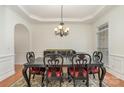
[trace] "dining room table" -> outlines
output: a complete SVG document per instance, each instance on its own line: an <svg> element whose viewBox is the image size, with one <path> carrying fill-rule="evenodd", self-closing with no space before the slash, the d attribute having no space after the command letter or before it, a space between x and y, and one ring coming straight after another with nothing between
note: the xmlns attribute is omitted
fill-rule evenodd
<svg viewBox="0 0 124 93"><path fill-rule="evenodd" d="M22 70L22 73L24 78L26 82L28 87L31 87L31 84L29 78L29 70L27 70L31 67L45 67L43 60L43 57L37 57L34 62L26 63L22 66L24 66ZM101 62L95 62L91 61L93 62L89 63L86 64L88 68L93 67L99 67L100 69L99 73L98 74L99 86L102 87L102 83L104 79L106 72L106 68L105 68L103 63ZM72 65L71 58L66 59L68 58L64 58L63 67L66 67L67 68Z"/></svg>

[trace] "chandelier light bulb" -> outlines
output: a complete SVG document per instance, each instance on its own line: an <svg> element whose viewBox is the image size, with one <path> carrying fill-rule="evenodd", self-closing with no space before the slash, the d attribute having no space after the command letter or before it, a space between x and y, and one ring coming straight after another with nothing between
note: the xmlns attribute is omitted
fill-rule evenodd
<svg viewBox="0 0 124 93"><path fill-rule="evenodd" d="M58 28L55 28L54 31L58 31Z"/></svg>
<svg viewBox="0 0 124 93"><path fill-rule="evenodd" d="M69 31L69 28L66 28L67 31Z"/></svg>
<svg viewBox="0 0 124 93"><path fill-rule="evenodd" d="M61 29L64 27L61 25L59 25L58 28Z"/></svg>
<svg viewBox="0 0 124 93"><path fill-rule="evenodd" d="M69 32L69 28L66 28L64 32L68 33Z"/></svg>

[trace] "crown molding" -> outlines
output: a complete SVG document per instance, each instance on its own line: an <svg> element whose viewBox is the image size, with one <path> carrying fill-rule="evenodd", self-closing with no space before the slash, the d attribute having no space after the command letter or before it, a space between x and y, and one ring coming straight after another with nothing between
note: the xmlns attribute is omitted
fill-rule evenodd
<svg viewBox="0 0 124 93"><path fill-rule="evenodd" d="M32 17L30 16L31 14L24 9L21 5L17 5L17 6L24 14L30 18Z"/></svg>
<svg viewBox="0 0 124 93"><path fill-rule="evenodd" d="M63 18L65 22L85 22L91 20L91 21L97 17L99 15L101 15L99 14L108 8L108 6L102 6L101 8L96 11L96 12L89 16L82 18ZM27 16L32 20L34 21L41 22L58 22L62 19L58 18L41 18L32 14L31 14L24 9L23 6L18 5L17 7ZM109 8L111 7L110 5Z"/></svg>
<svg viewBox="0 0 124 93"><path fill-rule="evenodd" d="M41 22L57 22L61 21L61 18L49 18L51 19L48 18L44 19L46 18L41 18L31 15L33 16L30 16L31 19ZM63 18L64 20L64 22L82 22L87 20L92 19L92 16L89 16L83 19L77 18L76 19L72 18Z"/></svg>

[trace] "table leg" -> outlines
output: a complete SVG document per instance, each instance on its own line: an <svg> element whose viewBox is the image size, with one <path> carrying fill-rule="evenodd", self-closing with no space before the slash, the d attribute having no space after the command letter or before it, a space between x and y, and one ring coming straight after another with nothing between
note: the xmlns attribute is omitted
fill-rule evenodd
<svg viewBox="0 0 124 93"><path fill-rule="evenodd" d="M89 87L89 73L87 76L86 86Z"/></svg>
<svg viewBox="0 0 124 93"><path fill-rule="evenodd" d="M22 71L25 81L26 80L28 87L31 87L30 81L28 77L27 72L28 67L24 67Z"/></svg>
<svg viewBox="0 0 124 93"><path fill-rule="evenodd" d="M68 76L67 75L68 82L71 82L72 80L72 78L69 72L69 67L67 67L67 72L66 72Z"/></svg>
<svg viewBox="0 0 124 93"><path fill-rule="evenodd" d="M44 77L45 74L43 72L42 77L41 86L44 87L45 86L44 82L45 76Z"/></svg>
<svg viewBox="0 0 124 93"><path fill-rule="evenodd" d="M99 82L99 86L102 87L102 82L106 73L106 71L105 67L101 66L103 67L100 67L101 71L100 70L98 74Z"/></svg>

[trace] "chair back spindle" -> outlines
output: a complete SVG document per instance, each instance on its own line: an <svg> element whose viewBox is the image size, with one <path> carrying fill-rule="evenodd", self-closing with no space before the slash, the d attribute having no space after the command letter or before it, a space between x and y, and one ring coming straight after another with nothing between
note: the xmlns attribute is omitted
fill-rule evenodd
<svg viewBox="0 0 124 93"><path fill-rule="evenodd" d="M34 52L27 52L26 57L28 63L30 63L35 61L35 56Z"/></svg>
<svg viewBox="0 0 124 93"><path fill-rule="evenodd" d="M93 56L93 62L102 62L103 56L102 52L98 51L96 51L94 52L92 58Z"/></svg>

